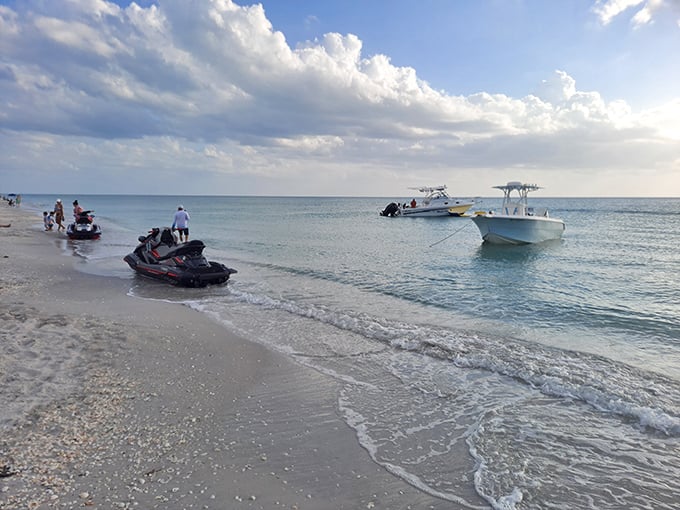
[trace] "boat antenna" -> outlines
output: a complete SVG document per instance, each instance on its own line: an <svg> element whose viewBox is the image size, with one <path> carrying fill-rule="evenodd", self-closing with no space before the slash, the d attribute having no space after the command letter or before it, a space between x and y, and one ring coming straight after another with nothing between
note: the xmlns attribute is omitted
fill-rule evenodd
<svg viewBox="0 0 680 510"><path fill-rule="evenodd" d="M463 226L458 229L451 234L440 240L434 243L429 245L430 248L448 239L462 230L470 224L472 222L466 222Z"/></svg>

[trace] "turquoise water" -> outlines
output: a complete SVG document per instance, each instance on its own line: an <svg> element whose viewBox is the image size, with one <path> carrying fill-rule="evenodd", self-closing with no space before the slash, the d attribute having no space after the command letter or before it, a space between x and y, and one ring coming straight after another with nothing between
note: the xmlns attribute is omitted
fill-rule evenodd
<svg viewBox="0 0 680 510"><path fill-rule="evenodd" d="M376 462L423 490L467 507L527 508L675 508L680 488L680 331L680 199L533 199L532 206L546 206L567 224L563 240L533 246L503 247L483 245L475 225L467 218L383 218L377 214L391 198L337 198L61 196L67 205L76 197L86 209L93 209L104 231L100 241L69 242L53 233L67 254L81 254L80 270L130 280L130 293L141 298L175 300L209 314L237 332L339 380L338 411ZM121 259L150 227L169 225L179 202L191 213L191 238L204 240L208 257L239 269L226 288L178 289L135 276ZM24 195L24 202L39 210L48 209L57 197ZM489 209L500 206L500 199L487 198L476 208Z"/></svg>

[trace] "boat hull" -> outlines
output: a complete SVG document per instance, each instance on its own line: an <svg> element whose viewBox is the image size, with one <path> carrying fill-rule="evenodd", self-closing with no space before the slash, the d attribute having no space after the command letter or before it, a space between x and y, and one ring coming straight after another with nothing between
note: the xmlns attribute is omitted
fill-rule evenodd
<svg viewBox="0 0 680 510"><path fill-rule="evenodd" d="M551 240L560 239L565 229L564 222L560 219L530 216L495 215L479 214L471 218L478 228L484 242L495 244L505 244L514 245L539 243Z"/></svg>
<svg viewBox="0 0 680 510"><path fill-rule="evenodd" d="M406 217L446 217L450 216L448 209L448 207L437 208L433 208L419 207L421 208L407 209L403 209L401 212L401 216Z"/></svg>
<svg viewBox="0 0 680 510"><path fill-rule="evenodd" d="M474 200L469 202L463 202L457 203L447 209L450 216L461 217L474 205Z"/></svg>
<svg viewBox="0 0 680 510"><path fill-rule="evenodd" d="M153 264L145 262L136 253L131 253L124 257L124 261L141 276L166 282L176 286L189 287L204 287L208 285L218 285L227 283L231 274L235 273L236 271L227 267L220 263L211 261L201 268L186 268L178 267L171 263L157 263Z"/></svg>
<svg viewBox="0 0 680 510"><path fill-rule="evenodd" d="M420 206L413 208L405 208L400 210L400 215L404 217L440 217L461 216L474 205L474 201L448 201L441 205L433 206Z"/></svg>

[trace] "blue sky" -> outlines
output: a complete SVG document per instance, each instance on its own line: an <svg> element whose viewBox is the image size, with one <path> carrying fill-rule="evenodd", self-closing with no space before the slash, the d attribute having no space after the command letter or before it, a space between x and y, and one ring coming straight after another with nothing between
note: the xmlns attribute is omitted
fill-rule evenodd
<svg viewBox="0 0 680 510"><path fill-rule="evenodd" d="M521 97L532 92L540 81L557 68L568 70L585 90L597 90L608 100L624 98L638 107L652 106L660 99L669 100L676 97L680 78L680 57L672 49L680 50L680 2L675 18L671 5L654 20L654 26L636 29L630 24L635 9L623 13L603 27L593 10L596 3L592 1L550 1L540 0L475 1L427 0L420 3L400 0L386 1L349 0L334 2L299 0L264 3L266 13L276 29L282 30L290 45L319 38L326 32L351 33L359 35L363 43L363 52L368 55L379 53L389 55L394 66L410 66L435 89L443 89L452 94L472 94L483 91Z"/></svg>
<svg viewBox="0 0 680 510"><path fill-rule="evenodd" d="M546 187L545 196L680 196L680 4L679 0L468 1L266 1L259 4L222 0L111 2L104 0L0 1L0 192L46 193L55 192L402 196L410 186L446 184L459 195L491 195L490 187L511 180L533 181Z"/></svg>

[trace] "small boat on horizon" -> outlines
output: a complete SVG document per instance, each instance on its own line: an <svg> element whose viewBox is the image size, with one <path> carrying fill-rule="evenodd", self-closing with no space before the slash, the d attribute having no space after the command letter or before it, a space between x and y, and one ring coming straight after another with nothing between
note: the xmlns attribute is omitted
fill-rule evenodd
<svg viewBox="0 0 680 510"><path fill-rule="evenodd" d="M492 212L478 211L471 218L478 228L484 242L495 244L509 244L514 245L539 243L550 240L560 239L565 229L565 224L561 219L549 217L548 208L535 208L528 205L528 193L542 188L534 184L525 184L518 181L510 181L505 185L493 187L504 191L504 196L500 212Z"/></svg>
<svg viewBox="0 0 680 510"><path fill-rule="evenodd" d="M474 205L475 200L471 199L453 198L446 192L447 186L443 184L442 186L411 188L425 194L425 195L419 202L414 198L409 204L405 203L401 205L394 202L388 204L384 210L380 212L380 216L426 217L459 217L464 215L467 210Z"/></svg>

